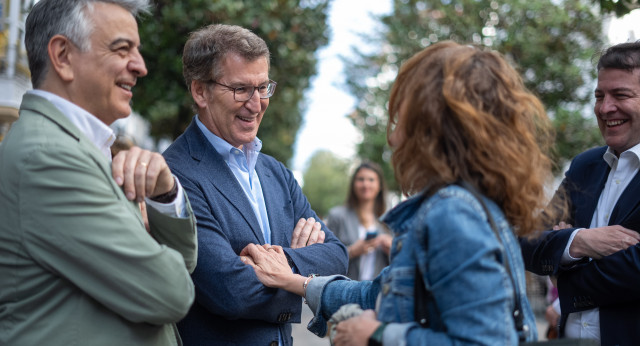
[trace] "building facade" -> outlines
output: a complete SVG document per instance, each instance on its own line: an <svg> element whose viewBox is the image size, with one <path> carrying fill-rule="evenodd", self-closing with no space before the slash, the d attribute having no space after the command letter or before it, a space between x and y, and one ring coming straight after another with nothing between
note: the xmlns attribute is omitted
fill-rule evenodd
<svg viewBox="0 0 640 346"><path fill-rule="evenodd" d="M31 88L30 75L24 43L24 32L26 15L34 0L0 0L0 142L12 124L17 119L19 107L23 94Z"/></svg>

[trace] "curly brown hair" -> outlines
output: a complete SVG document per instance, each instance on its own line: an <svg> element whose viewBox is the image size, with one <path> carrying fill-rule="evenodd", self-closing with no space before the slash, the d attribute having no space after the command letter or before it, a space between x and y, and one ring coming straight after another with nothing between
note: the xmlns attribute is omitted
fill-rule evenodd
<svg viewBox="0 0 640 346"><path fill-rule="evenodd" d="M388 139L395 130L403 140L394 150L392 160L396 177L404 194L413 194L424 190L432 192L441 187L465 180L500 206L517 235L528 235L543 225L541 215L546 203L545 184L552 180L551 162L547 154L553 143L554 137L551 124L539 99L526 89L519 75L499 53L446 41L431 46L417 53L402 66L391 92L389 106Z"/></svg>

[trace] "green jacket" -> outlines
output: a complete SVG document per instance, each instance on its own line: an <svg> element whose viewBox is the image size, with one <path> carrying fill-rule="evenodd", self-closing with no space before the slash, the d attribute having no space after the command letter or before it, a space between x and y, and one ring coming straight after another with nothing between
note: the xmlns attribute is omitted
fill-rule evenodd
<svg viewBox="0 0 640 346"><path fill-rule="evenodd" d="M0 345L175 345L181 342L174 324L186 314L194 300L194 288L189 274L196 267L197 243L193 213L187 201L188 218L171 218L149 207L148 212L151 234L145 230L137 204L127 200L122 190L112 178L110 164L101 152L52 104L39 96L26 94L23 99L19 117L0 146Z"/></svg>

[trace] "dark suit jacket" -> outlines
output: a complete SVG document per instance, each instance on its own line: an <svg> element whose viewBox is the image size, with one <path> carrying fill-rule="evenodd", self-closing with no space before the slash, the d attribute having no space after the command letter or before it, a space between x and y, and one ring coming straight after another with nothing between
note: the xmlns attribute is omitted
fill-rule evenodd
<svg viewBox="0 0 640 346"><path fill-rule="evenodd" d="M283 290L265 287L257 278L253 269L240 261L238 254L249 243L264 244L263 235L252 208L235 176L198 127L194 120L185 132L163 154L172 170L177 175L188 194L197 220L199 250L197 267L192 275L196 288L196 301L188 315L178 326L185 345L269 345L278 339L278 329L282 334L285 345L292 345L290 322L300 323L301 297ZM305 276L312 273L323 275L346 273L348 257L345 246L323 225L326 236L325 243L294 250L289 247L293 229L299 219L311 217L319 219L309 204L290 170L270 156L260 153L255 169L261 182L270 226L272 243L283 247L299 273Z"/></svg>
<svg viewBox="0 0 640 346"><path fill-rule="evenodd" d="M557 274L562 314L561 331L563 331L568 313L587 310L599 307L600 312L601 345L627 345L640 343L640 245L636 245L608 256L600 260L584 261L565 269L559 265L560 259L574 228L557 231L549 231L536 241L521 240L521 244L527 270L543 275ZM568 192L571 219L567 221L577 228L588 228L611 168L602 158L608 147L600 147L584 152L575 158L566 174L562 185ZM640 232L640 173L633 179L620 197L610 216L609 225L619 225Z"/></svg>

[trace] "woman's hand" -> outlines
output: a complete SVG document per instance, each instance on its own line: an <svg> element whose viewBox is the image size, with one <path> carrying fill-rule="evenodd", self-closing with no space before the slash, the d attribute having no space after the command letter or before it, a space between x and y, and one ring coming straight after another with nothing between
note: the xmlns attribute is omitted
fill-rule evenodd
<svg viewBox="0 0 640 346"><path fill-rule="evenodd" d="M376 246L376 247L381 249L384 253L388 255L390 254L390 250L392 245L393 237L387 234L380 234L375 238Z"/></svg>
<svg viewBox="0 0 640 346"><path fill-rule="evenodd" d="M281 246L265 244L265 245L248 244L240 253L240 258L244 263L252 266L258 278L265 286L284 289L290 292L303 296L304 292L302 288L302 285L306 278L298 274L294 274L289 266L286 256Z"/></svg>
<svg viewBox="0 0 640 346"><path fill-rule="evenodd" d="M368 240L360 239L353 243L348 249L349 258L356 258L361 256L372 251L376 248L376 242L375 237L374 239Z"/></svg>
<svg viewBox="0 0 640 346"><path fill-rule="evenodd" d="M336 329L336 334L333 341L335 346L367 346L369 338L375 331L381 323L381 322L376 319L376 313L372 310L367 310L358 316L348 319L337 324Z"/></svg>

